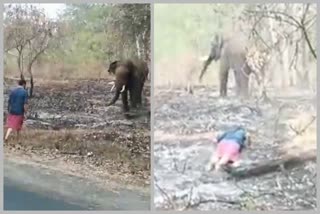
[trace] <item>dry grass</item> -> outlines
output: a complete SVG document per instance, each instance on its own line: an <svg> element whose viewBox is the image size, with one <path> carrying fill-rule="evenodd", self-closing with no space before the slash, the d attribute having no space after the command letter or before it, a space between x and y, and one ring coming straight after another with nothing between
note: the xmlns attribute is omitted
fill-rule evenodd
<svg viewBox="0 0 320 214"><path fill-rule="evenodd" d="M194 86L199 84L198 80L204 61L199 58L204 57L197 55L195 51L189 51L184 54L168 59L161 60L156 62L155 67L154 77L155 81L155 85L158 86L168 85L182 87L186 86L188 82L192 83ZM212 62L203 78L201 85L210 85L210 86L218 84L218 75L219 63Z"/></svg>
<svg viewBox="0 0 320 214"><path fill-rule="evenodd" d="M97 181L102 184L102 188L112 189L113 188L126 186L134 189L137 188L139 189L149 187L150 171L150 160L139 156L133 157L129 147L119 143L119 136L113 132L107 133L106 131L100 132L92 130L64 130L60 131L44 130L32 130L24 129L20 143L13 137L4 145L4 151L6 155L16 161L26 161L30 164L40 164L45 167L49 167L53 170L57 170L67 174L83 177ZM116 183L111 185L114 181Z"/></svg>
<svg viewBox="0 0 320 214"><path fill-rule="evenodd" d="M91 80L89 79L80 79L82 78L76 79L66 79L56 80L41 78L36 78L35 81L35 85L36 87L52 89L53 91L56 88L72 89L72 88L76 87L76 85L82 81L86 81ZM5 84L15 85L18 81L21 78L16 77L6 76L4 79ZM108 77L103 78L103 80L110 80L110 81L115 77L110 76L106 76ZM29 78L27 77L26 79L28 84L28 82ZM90 79L93 80L97 80L93 78L92 78ZM29 85L26 86L29 87Z"/></svg>
<svg viewBox="0 0 320 214"><path fill-rule="evenodd" d="M127 165L130 170L138 172L143 171L148 171L150 166L150 161L146 161L146 159L141 156L137 156L133 158L130 149L125 143L119 143L119 141L124 141L118 133L104 131L103 135L99 132L92 130L61 130L57 131L49 130L43 130L25 129L21 138L22 143L18 143L14 137L5 146L9 148L15 147L17 143L26 151L30 152L35 151L49 150L51 153L64 154L68 155L69 154L86 157L89 152L91 151L97 164L101 165L105 162L110 162L114 163L114 167L118 167L123 164Z"/></svg>
<svg viewBox="0 0 320 214"><path fill-rule="evenodd" d="M41 79L57 80L84 79L93 79L104 78L108 77L107 69L106 69L105 65L99 64L90 64L72 65L53 63L47 63L43 64L35 64L33 67L33 75L36 80ZM4 76L8 77L19 78L20 74L16 65L6 65L4 71ZM26 78L30 77L26 73Z"/></svg>
<svg viewBox="0 0 320 214"><path fill-rule="evenodd" d="M23 146L28 146L35 148L39 148L56 149L57 145L57 143L63 142L64 146L70 146L72 142L77 149L77 145L81 140L81 136L86 132L83 130L61 130L57 131L49 130L41 130L29 129L25 129L22 133L21 138L23 142ZM12 144L16 143L16 139L14 137L9 143L11 142Z"/></svg>

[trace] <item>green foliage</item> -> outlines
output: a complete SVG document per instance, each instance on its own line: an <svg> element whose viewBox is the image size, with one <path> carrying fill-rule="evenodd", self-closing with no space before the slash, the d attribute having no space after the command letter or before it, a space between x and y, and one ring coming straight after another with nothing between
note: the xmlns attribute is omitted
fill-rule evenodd
<svg viewBox="0 0 320 214"><path fill-rule="evenodd" d="M145 30L150 31L150 21L144 18L146 15L150 17L150 8L148 8L142 4L133 5L89 4L71 4L67 6L64 14L60 18L60 20L67 23L70 27L69 37L73 40L66 41L64 45L67 55L61 57L74 64L78 64L82 62L91 61L97 61L101 62L106 60L109 61L119 57L129 56L135 53L135 36ZM147 37L150 41L150 36Z"/></svg>
<svg viewBox="0 0 320 214"><path fill-rule="evenodd" d="M230 24L232 17L236 10L236 5L232 4L159 4L155 6L155 59L157 60L166 57L176 56L185 51L192 49L197 49L203 52L208 51L208 46L214 34L220 32L225 26ZM242 6L237 5L237 8L241 8Z"/></svg>
<svg viewBox="0 0 320 214"><path fill-rule="evenodd" d="M56 23L59 26L57 36L48 49L36 60L41 64L59 64L69 66L78 67L84 65L91 65L93 66L105 64L113 60L125 57L131 57L137 54L137 49L136 40L139 39L140 46L145 54L150 54L150 21L150 5L146 4L97 4L67 4L65 10L59 16ZM6 24L10 21L7 17L14 17L15 11L7 7L6 12L10 14L5 17ZM16 38L21 39L16 36L10 37L11 34L7 34L5 44L11 46L10 38ZM24 31L24 35L34 28L24 28L19 31ZM5 32L9 32L10 24L5 28ZM47 21L49 17L44 17ZM11 59L6 61L11 63Z"/></svg>

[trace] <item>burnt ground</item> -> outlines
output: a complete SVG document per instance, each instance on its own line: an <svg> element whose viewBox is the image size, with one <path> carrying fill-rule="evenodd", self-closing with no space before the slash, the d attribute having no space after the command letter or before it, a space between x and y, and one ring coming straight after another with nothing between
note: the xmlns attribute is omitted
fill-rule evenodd
<svg viewBox="0 0 320 214"><path fill-rule="evenodd" d="M295 117L301 112L316 112L315 95L307 91L298 93L293 90L284 93L277 91L269 92L271 103L258 102L254 100L241 101L231 94L226 98L219 98L217 89L200 87L194 90L194 94L189 94L184 90L169 90L162 88L156 88L154 101L155 105L154 125L155 135L154 149L155 163L154 169L155 181L155 196L154 201L156 209L162 210L167 209L184 210L188 209L209 210L299 210L316 209L316 160L306 161L301 165L265 173L259 176L245 175L240 179L234 178L225 171L217 172L206 172L205 167L213 150L213 144L210 138L215 131L223 130L237 124L241 124L250 129L253 136L253 146L244 152L240 168L248 169L258 163L279 159L283 154L281 147L286 143L290 143L292 138L295 134L289 127L289 120Z"/></svg>
<svg viewBox="0 0 320 214"><path fill-rule="evenodd" d="M110 101L114 93L110 93L111 86L107 80L96 81L92 80L85 80L81 81L71 81L62 83L36 82L33 98L29 100L29 105L22 139L19 143L13 138L4 146L9 158L13 154L39 160L48 165L58 163L69 167L61 170L74 171L75 174L99 177L103 180L110 179L130 185L149 188L150 164L150 112L149 108L150 82L146 83L144 90L144 105L140 110L131 110L131 119L125 118L121 110L121 97L114 106L106 107L106 103ZM7 103L9 88L15 85L14 80L5 79L5 120L6 116ZM78 168L81 171L75 172Z"/></svg>

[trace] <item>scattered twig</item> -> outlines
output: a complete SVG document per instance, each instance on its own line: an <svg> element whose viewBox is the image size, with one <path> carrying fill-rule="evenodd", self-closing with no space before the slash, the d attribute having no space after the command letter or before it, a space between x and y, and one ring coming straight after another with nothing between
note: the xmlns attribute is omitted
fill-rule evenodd
<svg viewBox="0 0 320 214"><path fill-rule="evenodd" d="M187 207L186 207L181 210L186 210L199 207L199 206L203 204L214 203L222 203L234 205L239 205L242 203L238 201L225 200L223 199L200 199L199 201L191 204Z"/></svg>
<svg viewBox="0 0 320 214"><path fill-rule="evenodd" d="M192 205L192 200L193 192L193 188L192 186L188 195L188 200L187 204L184 209L184 210L189 209Z"/></svg>
<svg viewBox="0 0 320 214"><path fill-rule="evenodd" d="M175 205L173 202L172 198L167 194L165 190L158 185L156 177L154 178L155 180L155 185L161 193L163 197L164 197L166 202L170 205L172 209L175 209L176 206Z"/></svg>
<svg viewBox="0 0 320 214"><path fill-rule="evenodd" d="M307 126L306 124L302 129L298 130L290 124L289 126L291 130L295 132L296 136L301 135L310 127L315 120L317 118L314 116L312 116L312 118L308 124L307 122Z"/></svg>
<svg viewBox="0 0 320 214"><path fill-rule="evenodd" d="M177 160L174 156L172 159L173 161L173 165L175 170L179 173L184 174L186 170L187 166L187 160L185 160L185 161L181 170L180 170L178 166ZM173 153L171 149L170 148L169 155L172 156L173 156Z"/></svg>
<svg viewBox="0 0 320 214"><path fill-rule="evenodd" d="M193 191L193 187L191 187L191 188L188 195L188 200L186 205L180 209L179 210L183 211L196 208L203 204L212 203L224 203L228 204L237 205L241 203L238 201L234 201L223 199L217 199L219 198L211 199L206 199L200 198L198 201L194 202L192 201Z"/></svg>

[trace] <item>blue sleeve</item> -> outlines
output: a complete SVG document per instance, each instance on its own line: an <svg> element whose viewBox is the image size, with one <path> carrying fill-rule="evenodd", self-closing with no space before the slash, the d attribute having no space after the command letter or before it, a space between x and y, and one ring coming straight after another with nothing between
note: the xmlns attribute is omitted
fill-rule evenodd
<svg viewBox="0 0 320 214"><path fill-rule="evenodd" d="M219 142L226 136L227 132L223 133L222 135L218 136L217 137L217 142Z"/></svg>
<svg viewBox="0 0 320 214"><path fill-rule="evenodd" d="M12 97L11 99L12 96L12 93L10 93L8 103L8 112L10 112L11 102Z"/></svg>
<svg viewBox="0 0 320 214"><path fill-rule="evenodd" d="M28 94L26 90L24 98L24 104L27 104L28 102Z"/></svg>

